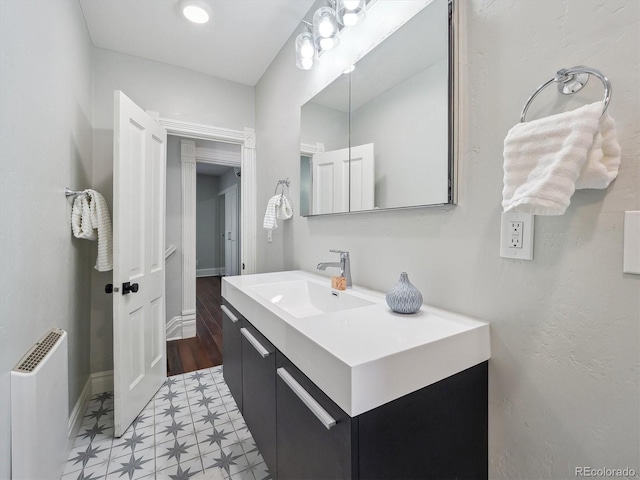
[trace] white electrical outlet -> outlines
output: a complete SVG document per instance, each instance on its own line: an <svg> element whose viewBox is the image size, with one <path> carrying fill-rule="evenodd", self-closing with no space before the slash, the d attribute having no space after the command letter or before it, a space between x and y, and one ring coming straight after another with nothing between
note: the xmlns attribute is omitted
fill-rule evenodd
<svg viewBox="0 0 640 480"><path fill-rule="evenodd" d="M510 237L509 242L509 248L522 248L522 242L523 238L522 236L523 226L523 222L518 222L511 221L509 224L509 233Z"/></svg>
<svg viewBox="0 0 640 480"><path fill-rule="evenodd" d="M529 260L533 260L534 217L532 214L518 213L502 213L501 232L500 256L506 258Z"/></svg>

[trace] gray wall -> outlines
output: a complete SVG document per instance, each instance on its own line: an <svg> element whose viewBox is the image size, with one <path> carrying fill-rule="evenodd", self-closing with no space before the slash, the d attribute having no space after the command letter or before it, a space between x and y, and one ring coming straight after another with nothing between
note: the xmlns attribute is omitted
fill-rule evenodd
<svg viewBox="0 0 640 480"><path fill-rule="evenodd" d="M375 167L375 207L383 208L446 203L448 187L447 122L448 95L447 86L447 60L446 58L382 94L352 113L351 124L351 146L374 143ZM421 148L416 152L415 139Z"/></svg>
<svg viewBox="0 0 640 480"><path fill-rule="evenodd" d="M349 115L347 110L345 112L313 103L308 103L301 110L301 121L300 143L316 145L316 143L322 143L327 151L337 150L349 147Z"/></svg>
<svg viewBox="0 0 640 480"><path fill-rule="evenodd" d="M242 130L246 127L254 127L254 88L181 68L101 49L93 48L94 73L93 109L94 139L93 150L94 160L93 183L105 196L110 207L112 206L113 130L113 90L121 90L143 109L158 112L162 117L232 129ZM111 282L112 274L95 272L92 276L91 372L110 371L113 367L112 306L111 299L103 293L103 285Z"/></svg>
<svg viewBox="0 0 640 480"><path fill-rule="evenodd" d="M354 283L386 292L396 282L400 272L406 270L429 304L476 317L491 322L490 401L489 420L490 478L521 479L540 478L557 479L574 478L574 466L629 466L639 472L639 352L640 277L622 274L623 211L640 209L639 1L633 0L506 1L474 0L458 2L464 13L461 50L462 114L459 166L459 205L452 210L426 209L304 219L297 215L270 244L258 237L258 272L298 268L314 272L317 261L330 260L329 248L351 250ZM605 71L615 87L609 113L616 119L623 157L619 178L605 191L577 191L565 216L536 218L534 261L516 261L499 258L503 141L529 94L559 68L581 64ZM354 36L343 35L339 48L322 56L318 69L303 73L294 66L292 38L256 86L256 122L260 210L266 203L278 178L299 178L299 107L359 56L361 51L402 20L385 10L390 2L376 2ZM596 81L585 97L598 101L603 91ZM298 183L292 182L291 198L298 197ZM541 104L555 105L552 91Z"/></svg>
<svg viewBox="0 0 640 480"><path fill-rule="evenodd" d="M204 175L198 174L196 185L196 249L197 269L216 268L222 266L218 262L216 244L220 243L217 235L218 217L217 207L220 177L209 175Z"/></svg>
<svg viewBox="0 0 640 480"><path fill-rule="evenodd" d="M0 110L0 270L0 479L10 479L10 371L33 344L52 327L61 327L68 332L69 358L69 406L73 407L89 377L90 273L97 256L97 244L73 238L70 227L71 201L64 198L64 186L81 189L92 186L92 95L91 45L79 4L74 0L49 2L18 0L2 0L0 4Z"/></svg>

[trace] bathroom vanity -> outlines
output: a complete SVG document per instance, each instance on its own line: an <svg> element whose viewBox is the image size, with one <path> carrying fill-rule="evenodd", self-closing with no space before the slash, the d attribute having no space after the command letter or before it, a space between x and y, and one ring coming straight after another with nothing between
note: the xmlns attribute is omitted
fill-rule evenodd
<svg viewBox="0 0 640 480"><path fill-rule="evenodd" d="M225 277L222 284L223 307L224 377L274 479L407 479L488 478L487 426L487 361L490 355L489 324L468 317L425 306L415 315L394 314L386 305L383 294L358 287L342 292L331 291L328 278L299 271Z"/></svg>

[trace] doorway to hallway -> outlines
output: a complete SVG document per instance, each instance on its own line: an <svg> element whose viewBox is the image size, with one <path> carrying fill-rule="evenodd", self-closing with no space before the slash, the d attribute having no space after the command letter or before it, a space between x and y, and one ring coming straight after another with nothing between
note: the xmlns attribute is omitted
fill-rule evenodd
<svg viewBox="0 0 640 480"><path fill-rule="evenodd" d="M197 278L196 283L196 301L197 305L196 322L196 337L167 342L167 354L168 376L176 375L219 365L223 363L222 342L222 322L220 306L221 302L221 277L217 276Z"/></svg>

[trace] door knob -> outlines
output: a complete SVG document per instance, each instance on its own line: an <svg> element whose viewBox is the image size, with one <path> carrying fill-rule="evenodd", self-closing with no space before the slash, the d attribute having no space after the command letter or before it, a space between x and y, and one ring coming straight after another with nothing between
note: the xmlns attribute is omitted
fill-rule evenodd
<svg viewBox="0 0 640 480"><path fill-rule="evenodd" d="M123 283L122 288L123 289L122 294L125 295L129 293L137 293L139 290L139 285L140 284L136 283L131 284L130 282L127 282Z"/></svg>

